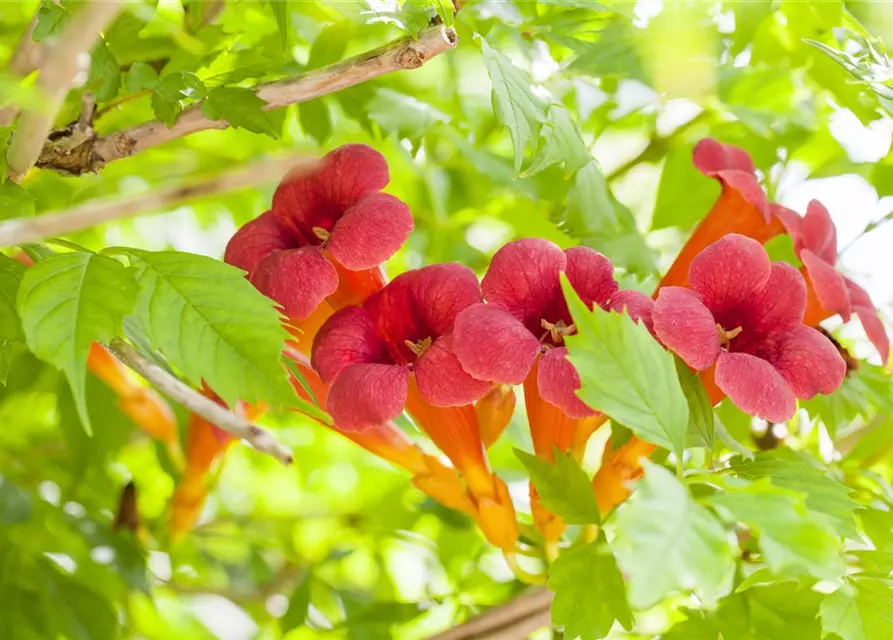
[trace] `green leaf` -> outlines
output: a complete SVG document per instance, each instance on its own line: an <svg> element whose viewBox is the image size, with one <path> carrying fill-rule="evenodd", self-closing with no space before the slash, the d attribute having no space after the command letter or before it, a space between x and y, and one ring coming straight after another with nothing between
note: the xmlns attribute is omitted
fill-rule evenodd
<svg viewBox="0 0 893 640"><path fill-rule="evenodd" d="M563 105L553 104L549 106L548 119L544 124L540 132L540 145L529 167L521 173L521 177L531 176L554 164L563 164L565 170L572 173L578 171L588 164L594 164L590 153L583 141L579 130L570 112Z"/></svg>
<svg viewBox="0 0 893 640"><path fill-rule="evenodd" d="M100 39L91 52L91 63L87 86L94 94L97 101L103 102L109 100L117 95L120 84L121 74L119 63L108 47L104 39Z"/></svg>
<svg viewBox="0 0 893 640"><path fill-rule="evenodd" d="M43 42L58 35L67 22L70 15L68 8L63 3L52 0L42 0L40 8L37 14L37 24L33 32L33 40L36 42Z"/></svg>
<svg viewBox="0 0 893 640"><path fill-rule="evenodd" d="M449 116L430 105L410 96L385 88L376 90L374 97L369 101L366 107L369 119L375 122L387 133L393 133L402 138L417 140L423 136L435 125L442 122L449 122Z"/></svg>
<svg viewBox="0 0 893 640"><path fill-rule="evenodd" d="M759 537L759 543L766 563L777 575L791 569L794 573L805 572L819 579L833 579L841 576L844 571L841 543L828 529L827 523L807 510L804 494L772 486L767 477L752 483L740 484L732 482L724 483L725 491L711 497L709 502L735 520L742 522L752 529Z"/></svg>
<svg viewBox="0 0 893 640"><path fill-rule="evenodd" d="M598 540L585 545L564 550L550 567L548 586L555 594L551 612L552 626L563 626L566 638L579 638L583 640L596 640L606 637L616 620L626 629L631 631L633 624L633 617L626 600L624 583L613 554L602 536Z"/></svg>
<svg viewBox="0 0 893 640"><path fill-rule="evenodd" d="M8 219L34 216L36 199L30 192L10 180L0 183L0 219Z"/></svg>
<svg viewBox="0 0 893 640"><path fill-rule="evenodd" d="M713 408L700 377L690 370L678 356L675 360L676 368L681 388L687 400L691 419L688 430L688 438L689 446L703 446L712 452L715 443L714 422Z"/></svg>
<svg viewBox="0 0 893 640"><path fill-rule="evenodd" d="M627 426L639 437L675 452L680 458L685 447L689 418L688 404L677 376L673 355L666 351L650 334L644 324L637 324L626 314L605 311L597 306L590 312L562 274L562 286L578 333L566 339L571 361L579 373L582 385L578 395L590 406Z"/></svg>
<svg viewBox="0 0 893 640"><path fill-rule="evenodd" d="M275 139L279 136L273 122L263 108L266 103L250 89L238 87L219 87L211 91L202 105L202 111L209 118L213 120L225 119L232 127L245 129L255 133L265 133Z"/></svg>
<svg viewBox="0 0 893 640"><path fill-rule="evenodd" d="M12 127L6 126L0 126L0 183L4 183L6 181L8 173L8 166L6 157L8 146L12 131Z"/></svg>
<svg viewBox="0 0 893 640"><path fill-rule="evenodd" d="M309 572L302 575L300 581L293 591L289 600L288 609L281 619L281 628L286 632L303 626L305 622L311 602L311 590L312 576Z"/></svg>
<svg viewBox="0 0 893 640"><path fill-rule="evenodd" d="M599 524L600 514L590 479L572 457L555 448L554 452L555 462L551 463L547 461L516 448L514 453L527 470L540 498L543 507L562 518L567 524Z"/></svg>
<svg viewBox="0 0 893 640"><path fill-rule="evenodd" d="M744 478L752 480L768 477L775 486L791 490L805 495L807 508L818 515L841 534L853 539L859 539L859 534L852 511L860 506L850 496L850 489L828 476L818 465L819 463L788 449L780 449L774 451L757 454L752 461L736 461L729 467L732 472Z"/></svg>
<svg viewBox="0 0 893 640"><path fill-rule="evenodd" d="M136 93L146 90L153 90L158 86L159 80L158 74L153 67L143 62L134 62L127 73L125 81L126 90L130 93Z"/></svg>
<svg viewBox="0 0 893 640"><path fill-rule="evenodd" d="M634 608L648 608L675 591L695 591L709 602L717 599L722 593L734 568L734 559L728 535L718 520L710 511L693 500L685 487L669 471L646 461L644 478L638 483L631 499L618 509L615 525L615 537L612 544L628 584L630 601Z"/></svg>
<svg viewBox="0 0 893 640"><path fill-rule="evenodd" d="M258 292L243 276L243 272L229 265L203 256L172 251L158 252L131 250L140 290L135 313L153 347L160 349L173 366L179 369L191 383L199 386L204 379L231 407L239 399L252 403L263 400L277 405L297 400L286 380L286 372L279 362L286 335L271 301Z"/></svg>
<svg viewBox="0 0 893 640"><path fill-rule="evenodd" d="M835 634L844 640L883 640L893 637L893 612L890 607L893 600L893 582L884 579L855 577L849 579L835 592L825 597L820 606L820 615L823 635Z"/></svg>
<svg viewBox="0 0 893 640"><path fill-rule="evenodd" d="M498 121L509 129L514 146L514 164L515 174L519 173L523 162L525 151L535 137L545 119L545 104L532 92L530 77L514 65L509 58L500 52L491 48L488 42L482 38L481 42L485 66L489 74L492 86L492 105Z"/></svg>
<svg viewBox="0 0 893 640"><path fill-rule="evenodd" d="M26 522L31 519L33 511L33 502L31 496L19 487L0 475L0 525L6 527Z"/></svg>
<svg viewBox="0 0 893 640"><path fill-rule="evenodd" d="M198 100L204 98L207 94L207 90L203 82L194 74L187 72L175 72L162 76L152 95L151 104L156 116L169 127L175 123L176 119L183 110L183 100Z"/></svg>
<svg viewBox="0 0 893 640"><path fill-rule="evenodd" d="M665 159L658 189L651 227L654 230L671 227L690 228L707 214L720 195L721 187L715 180L708 178L696 170L692 162L693 144L671 148Z"/></svg>
<svg viewBox="0 0 893 640"><path fill-rule="evenodd" d="M281 41L281 45L284 52L288 54L289 50L288 48L291 28L289 22L289 4L288 0L269 0L269 5L275 18Z"/></svg>
<svg viewBox="0 0 893 640"><path fill-rule="evenodd" d="M0 383L5 384L12 359L12 348L15 343L22 342L24 338L16 306L16 300L22 276L26 270L25 266L17 261L0 254Z"/></svg>
<svg viewBox="0 0 893 640"><path fill-rule="evenodd" d="M324 144L332 135L332 122L329 107L324 98L318 98L302 103L298 106L299 112L299 116L302 129L309 134L320 144Z"/></svg>
<svg viewBox="0 0 893 640"><path fill-rule="evenodd" d="M31 351L41 359L54 365L64 372L71 387L83 425L89 434L92 430L86 405L85 384L87 355L93 341L105 342L122 333L122 318L133 309L136 296L136 288L131 273L115 260L109 257L83 252L54 255L41 261L24 272L19 290L17 305L27 343Z"/></svg>

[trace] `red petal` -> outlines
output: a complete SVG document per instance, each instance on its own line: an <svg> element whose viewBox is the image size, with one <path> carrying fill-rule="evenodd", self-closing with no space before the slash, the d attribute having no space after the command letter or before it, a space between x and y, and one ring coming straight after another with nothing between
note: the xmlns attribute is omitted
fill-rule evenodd
<svg viewBox="0 0 893 640"><path fill-rule="evenodd" d="M890 342L883 322L868 293L860 286L851 280L846 279L851 298L853 309L856 313L868 338L880 355L882 365L886 364L890 356Z"/></svg>
<svg viewBox="0 0 893 640"><path fill-rule="evenodd" d="M498 304L518 319L530 330L536 333L540 328L540 322L546 311L555 305L565 307L558 274L565 269L567 259L564 252L554 243L538 238L527 238L506 244L494 255L481 285L484 297L488 302ZM554 323L562 318L547 318Z"/></svg>
<svg viewBox="0 0 893 640"><path fill-rule="evenodd" d="M720 353L720 342L715 319L696 293L680 287L664 287L660 291L653 309L654 330L659 340L669 349L681 357L688 365L697 370L704 370L715 362Z"/></svg>
<svg viewBox="0 0 893 640"><path fill-rule="evenodd" d="M269 211L242 226L233 236L228 243L224 255L224 261L250 273L260 260L275 252L296 248L298 246L285 228L281 227L277 222L271 211Z"/></svg>
<svg viewBox="0 0 893 640"><path fill-rule="evenodd" d="M476 378L506 384L520 384L527 377L539 351L539 341L512 315L500 307L492 304L474 304L457 316L453 332L453 350L465 371Z"/></svg>
<svg viewBox="0 0 893 640"><path fill-rule="evenodd" d="M273 211L278 221L309 244L318 244L318 239L314 236L313 227L320 227L330 232L343 213L365 195L381 190L389 183L388 164L381 154L367 145L349 144L338 148L326 155L314 171L293 173L282 180L273 197Z"/></svg>
<svg viewBox="0 0 893 640"><path fill-rule="evenodd" d="M708 138L696 143L693 154L693 162L696 168L705 175L720 180L723 184L724 189L729 188L739 192L743 198L761 211L767 224L772 220L768 200L757 180L753 164L748 154L742 149L736 146L723 144Z"/></svg>
<svg viewBox="0 0 893 640"><path fill-rule="evenodd" d="M419 391L426 401L436 406L458 406L470 404L482 398L492 386L491 382L475 379L465 372L451 349L452 337L447 333L433 342L415 364L415 375Z"/></svg>
<svg viewBox="0 0 893 640"><path fill-rule="evenodd" d="M610 309L619 313L625 312L636 322L642 321L650 332L654 334L653 316L654 302L652 298L640 292L632 290L621 290L614 295L610 304Z"/></svg>
<svg viewBox="0 0 893 640"><path fill-rule="evenodd" d="M320 329L313 343L311 363L325 382L331 382L343 368L351 364L391 363L386 346L376 332L369 314L362 307L347 307L332 315Z"/></svg>
<svg viewBox="0 0 893 640"><path fill-rule="evenodd" d="M807 248L800 253L800 258L805 266L809 281L808 285L812 286L819 301L824 308L840 315L845 322L849 320L852 311L849 292L844 278L831 263L827 262Z"/></svg>
<svg viewBox="0 0 893 640"><path fill-rule="evenodd" d="M770 211L774 217L780 221L784 228L786 233L794 240L799 230L803 218L796 212L781 205L774 203L770 203Z"/></svg>
<svg viewBox="0 0 893 640"><path fill-rule="evenodd" d="M762 289L771 274L771 264L765 250L757 241L738 234L729 234L704 249L692 262L689 274L689 280L693 289L700 294L705 305L716 315L720 315L723 311L738 309L749 304L754 293Z"/></svg>
<svg viewBox="0 0 893 640"><path fill-rule="evenodd" d="M565 269L569 282L583 301L590 307L595 303L604 308L619 288L613 276L614 268L610 260L600 253L587 247L577 246L564 251L567 260Z"/></svg>
<svg viewBox="0 0 893 640"><path fill-rule="evenodd" d="M715 373L715 380L720 389L727 394L734 404L748 414L777 423L785 422L793 416L796 410L795 397L789 384L769 362L750 354L722 352L718 358Z"/></svg>
<svg viewBox="0 0 893 640"><path fill-rule="evenodd" d="M836 228L826 208L818 200L814 200L809 203L806 214L803 218L798 230L795 240L795 248L799 254L802 249L810 250L822 260L832 265L836 264L837 256L837 239Z"/></svg>
<svg viewBox="0 0 893 640"><path fill-rule="evenodd" d="M413 220L407 205L392 195L380 193L373 193L364 197L346 211L335 225L325 247L339 263L348 269L356 271L375 267L391 257L403 245L413 228Z"/></svg>
<svg viewBox="0 0 893 640"><path fill-rule="evenodd" d="M766 358L780 373L789 384L797 398L808 399L819 393L829 394L840 386L846 373L846 364L831 341L815 329L801 325L784 334L775 336L766 353Z"/></svg>
<svg viewBox="0 0 893 640"><path fill-rule="evenodd" d="M260 291L281 305L286 315L292 318L301 319L308 317L325 299L337 289L338 279L334 267L328 262L317 248L311 247L275 252L258 262L250 277L250 281Z"/></svg>
<svg viewBox="0 0 893 640"><path fill-rule="evenodd" d="M749 351L742 344L752 344L750 340L759 341L772 334L786 331L789 327L800 325L804 316L807 295L805 281L799 271L790 264L778 262L771 265L770 276L762 290L751 297L745 312L744 331L738 341L738 350ZM724 325L727 330L733 328Z"/></svg>
<svg viewBox="0 0 893 640"><path fill-rule="evenodd" d="M552 349L539 360L537 374L537 382L540 394L544 400L559 407L569 416L573 418L582 418L592 416L597 413L583 402L575 392L581 388L581 382L578 372L567 358L567 349L563 347Z"/></svg>
<svg viewBox="0 0 893 640"><path fill-rule="evenodd" d="M402 412L406 399L408 384L409 370L407 366L378 364L351 364L343 368L330 387L327 399L327 408L337 428L346 431L362 431L379 425L395 418Z"/></svg>

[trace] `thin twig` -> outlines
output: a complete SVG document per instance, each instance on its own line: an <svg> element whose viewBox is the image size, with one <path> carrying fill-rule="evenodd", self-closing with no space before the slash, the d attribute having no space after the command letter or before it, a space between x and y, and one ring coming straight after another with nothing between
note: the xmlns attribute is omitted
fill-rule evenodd
<svg viewBox="0 0 893 640"><path fill-rule="evenodd" d="M675 141L696 125L708 118L708 111L703 111L681 125L670 134L653 138L645 148L637 155L613 170L606 177L609 182L613 182L622 178L638 165L644 163L656 162L662 159L672 147Z"/></svg>
<svg viewBox="0 0 893 640"><path fill-rule="evenodd" d="M157 365L144 358L129 344L115 337L108 346L109 350L123 363L142 376L159 390L172 398L194 413L204 418L222 430L244 440L257 450L270 455L286 465L291 465L293 458L291 452L268 431L238 416L199 393Z"/></svg>
<svg viewBox="0 0 893 640"><path fill-rule="evenodd" d="M0 223L0 247L9 247L17 244L39 242L48 238L71 233L114 220L129 218L145 213L163 211L186 201L211 194L233 191L263 183L276 181L293 170L312 167L317 160L301 156L291 155L254 163L198 181L194 180L120 198L87 201L72 208L29 218L17 218Z"/></svg>
<svg viewBox="0 0 893 640"><path fill-rule="evenodd" d="M549 626L552 595L546 588L535 588L504 604L491 609L448 631L432 636L429 640L508 640L522 640L538 629Z"/></svg>
<svg viewBox="0 0 893 640"><path fill-rule="evenodd" d="M310 71L299 76L256 86L255 93L266 102L265 109L274 109L306 101L350 87L394 71L418 68L435 56L456 47L459 39L454 29L439 24L423 29L417 36L407 36L378 48L334 64ZM48 143L41 154L36 166L75 175L97 170L110 162L131 156L141 151L203 130L228 128L229 124L224 120L211 120L203 112L201 102L185 109L171 128L156 119L114 134L85 141L73 149L61 151L53 144Z"/></svg>
<svg viewBox="0 0 893 640"><path fill-rule="evenodd" d="M45 50L42 44L34 41L33 34L38 22L37 15L35 15L24 32L15 51L6 65L6 72L14 76L23 77L29 74L39 66ZM0 126L7 126L14 121L19 112L17 104L0 107Z"/></svg>
<svg viewBox="0 0 893 640"><path fill-rule="evenodd" d="M92 0L73 16L58 41L50 47L42 62L36 86L43 96L44 107L23 113L7 153L8 168L13 179L20 179L38 160L56 116L68 92L74 84L83 61L83 55L90 50L101 32L114 18L123 7L121 0Z"/></svg>

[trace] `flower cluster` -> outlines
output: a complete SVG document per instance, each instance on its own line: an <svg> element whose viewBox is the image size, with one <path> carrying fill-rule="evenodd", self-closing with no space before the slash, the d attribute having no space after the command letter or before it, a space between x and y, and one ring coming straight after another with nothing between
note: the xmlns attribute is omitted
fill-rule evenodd
<svg viewBox="0 0 893 640"><path fill-rule="evenodd" d="M587 306L629 315L701 376L714 403L727 396L744 411L779 423L792 417L797 401L837 389L847 368L835 345L814 327L831 314L857 315L885 360L890 346L876 311L863 290L836 271L836 237L828 213L815 202L804 217L768 201L745 151L707 139L694 149L695 168L723 185L720 198L692 235L652 297L619 288L610 259L587 246L563 249L544 239L528 238L510 242L496 252L482 280L461 264L436 264L405 272L387 282L379 265L401 247L413 227L409 210L398 198L381 192L390 177L383 157L365 145L347 145L328 154L315 170L287 176L274 194L272 209L238 231L227 247L226 261L245 270L250 281L280 306L295 337L285 350L304 378L293 382L298 395L315 398L332 419L331 427L367 450L410 471L415 485L436 499L475 518L489 541L511 554L520 533L506 484L488 468L487 449L507 426L515 407L514 386L521 384L535 455L551 461L557 449L581 459L590 435L607 420L579 399L580 377L568 359L565 338L576 331L561 288L562 272ZM627 495L621 481L637 476L639 459L654 447L634 439L615 451L610 446L595 482L600 506L608 510ZM771 262L761 243L787 231L803 267ZM531 485L533 521L549 544L559 539L566 525L543 508ZM447 459L424 454L392 421L405 412Z"/></svg>

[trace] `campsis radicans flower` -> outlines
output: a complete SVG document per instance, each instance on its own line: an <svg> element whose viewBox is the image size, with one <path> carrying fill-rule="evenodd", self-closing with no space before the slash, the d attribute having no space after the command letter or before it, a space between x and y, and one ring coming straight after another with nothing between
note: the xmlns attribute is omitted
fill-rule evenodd
<svg viewBox="0 0 893 640"><path fill-rule="evenodd" d="M311 171L297 171L285 177L273 195L272 209L240 228L230 241L225 251L225 261L248 272L248 278L260 291L278 303L289 318L303 320L312 314L326 298L331 298L333 309L357 303L382 286L384 281L379 265L394 254L407 238L413 227L412 217L405 203L381 191L389 182L388 166L383 156L372 148L359 144L349 144L330 152Z"/></svg>
<svg viewBox="0 0 893 640"><path fill-rule="evenodd" d="M801 271L806 280L808 295L804 323L813 326L833 315L839 315L846 323L854 312L862 324L866 334L885 364L890 354L890 342L878 311L867 292L860 286L837 270L837 237L836 228L827 210L820 202L813 200L808 205L806 215L801 218L797 213L777 206L777 215L785 224L792 239L796 255L804 265Z"/></svg>
<svg viewBox="0 0 893 640"><path fill-rule="evenodd" d="M314 340L311 362L329 388L326 403L336 427L344 432L369 430L398 416L404 409L462 474L480 527L491 542L503 549L512 549L518 534L512 505L506 485L489 471L474 402L486 395L492 384L472 377L462 369L453 353L452 325L459 312L481 300L480 286L472 270L458 264L437 264L402 273L361 305L338 310L322 327Z"/></svg>
<svg viewBox="0 0 893 640"><path fill-rule="evenodd" d="M804 279L794 267L786 263L772 263L762 246L756 241L737 234L730 234L706 248L693 260L688 276L691 288L665 287L661 289L653 309L654 330L660 341L695 370L702 371L712 367L716 384L743 412L775 422L785 422L796 412L795 398L808 399L819 393L831 393L841 385L847 366L832 343L817 330L803 324L807 293Z"/></svg>
<svg viewBox="0 0 893 640"><path fill-rule="evenodd" d="M729 233L737 233L754 239L762 244L785 231L782 221L778 219L763 190L759 184L751 158L743 149L707 138L696 143L693 153L693 162L697 170L706 176L718 180L722 187L721 195L708 213L697 226L674 262L661 280L661 285L687 286L688 269L691 262L703 249Z"/></svg>

